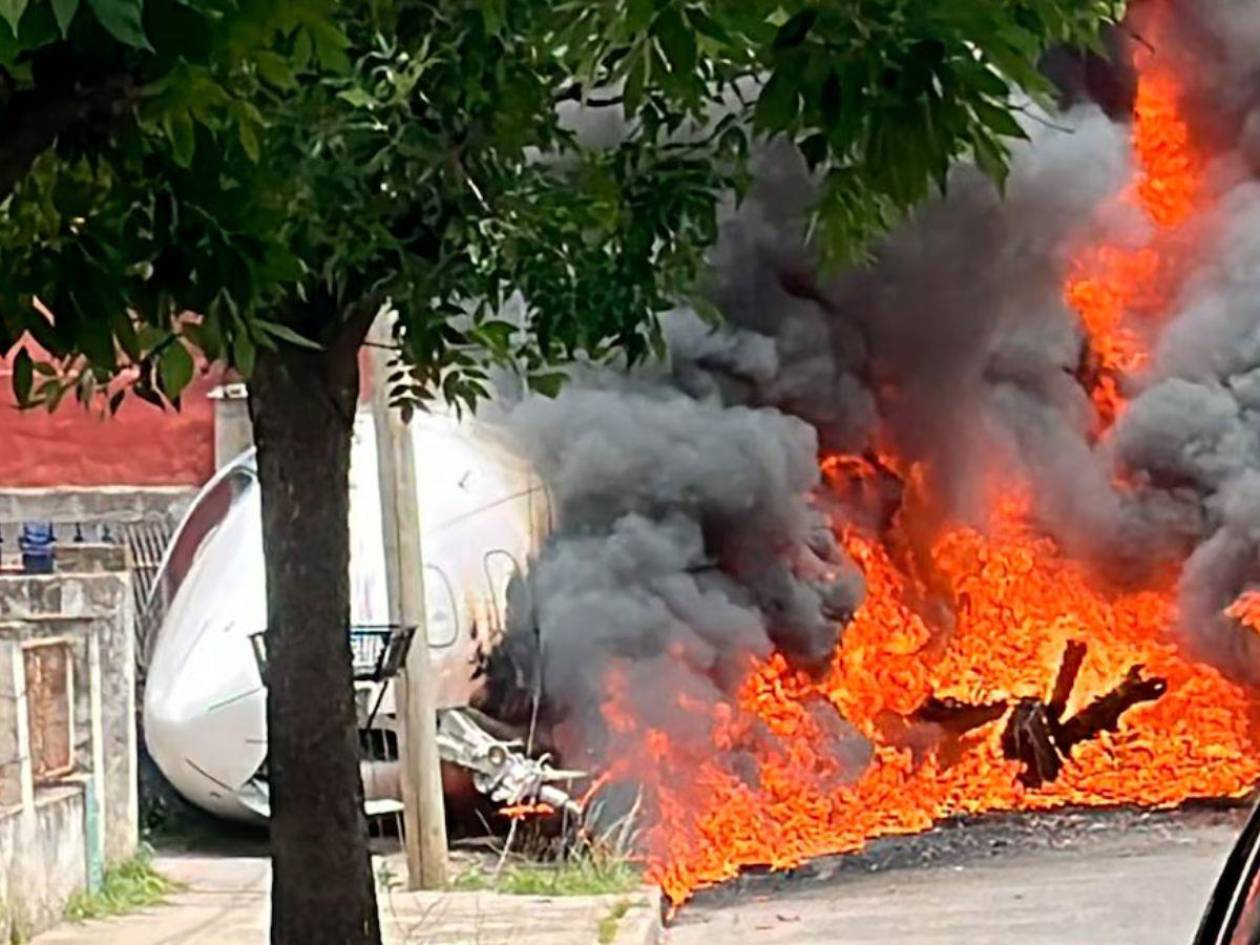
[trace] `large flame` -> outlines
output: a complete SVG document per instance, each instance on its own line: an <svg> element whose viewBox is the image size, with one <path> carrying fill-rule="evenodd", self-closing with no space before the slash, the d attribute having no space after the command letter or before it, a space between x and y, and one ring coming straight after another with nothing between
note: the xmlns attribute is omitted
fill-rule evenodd
<svg viewBox="0 0 1260 945"><path fill-rule="evenodd" d="M1192 145L1188 124L1182 116L1179 85L1166 68L1151 64L1151 51L1143 49L1133 117L1132 144L1139 171L1135 184L1120 198L1137 204L1153 227L1142 246L1106 245L1088 247L1073 260L1064 298L1081 317L1093 363L1088 367L1087 380L1102 430L1111 425L1126 404L1122 380L1142 367L1147 359L1146 323L1159 314L1176 286L1183 269L1176 249L1178 232L1193 220L1203 201L1204 180L1203 160Z"/></svg>
<svg viewBox="0 0 1260 945"><path fill-rule="evenodd" d="M842 529L842 542L867 575L868 593L827 673L815 681L778 656L752 664L738 701L710 707L680 697L678 710L708 715L710 752L698 754L693 744L676 744L661 730L639 731L625 690L613 680L604 712L615 730L612 748L621 774L643 779L656 817L646 837L649 876L676 903L698 888L732 877L747 864L789 868L817 855L855 850L877 836L922 831L944 817L998 810L1137 802L1153 806L1174 805L1194 796L1239 796L1260 777L1260 762L1250 737L1252 698L1216 670L1190 660L1167 638L1173 610L1168 585L1130 593L1110 593L1028 526L1024 503L1013 494L1002 501L989 534L961 526L945 532L931 547L932 591L895 563L884 542L862 529ZM1113 688L1135 664L1168 682L1164 697L1126 713L1121 729L1080 746L1059 778L1033 790L1017 780L1021 765L1002 754L1000 720L979 727L947 751L934 733L896 732L887 721L907 718L930 696L975 704L1048 696L1065 646L1073 640L1087 643L1087 654L1069 710ZM873 742L874 758L851 783L830 722L832 706ZM935 594L949 598L952 627L925 619L925 600Z"/></svg>
<svg viewBox="0 0 1260 945"><path fill-rule="evenodd" d="M652 819L644 839L649 875L674 903L753 864L785 869L817 855L854 850L876 837L924 830L942 818L985 811L1128 803L1167 807L1195 797L1239 796L1260 779L1260 759L1250 734L1256 701L1250 692L1179 649L1172 641L1174 572L1137 591L1109 588L1033 526L1029 499L1020 485L1006 483L995 496L986 529L950 526L925 541L916 532L916 514L930 504L925 471L890 457L829 456L822 463L824 477L844 504L870 503L884 477L901 480L901 507L892 524L866 528L836 520L837 537L865 575L868 592L827 669L811 677L778 654L751 660L737 698L715 704L677 695L674 710L701 730L701 738L668 733L636 711L625 666L616 666L607 681L610 777L641 783ZM1149 234L1140 245L1089 244L1072 261L1063 292L1085 327L1094 362L1083 378L1098 410L1101 433L1125 407L1124 383L1148 358L1148 346L1184 270L1177 234L1193 223L1206 199L1202 158L1194 151L1177 81L1146 58L1137 91L1132 137L1137 177L1122 199L1135 200L1150 222ZM1004 752L1002 733L1018 700L1045 705L1069 644L1085 655L1063 709L1070 716L1138 671L1163 681L1162 696L1127 709L1114 727L1075 745L1057 777L1029 786L1020 776L1025 764ZM926 704L973 707L976 721L952 732L921 711ZM1228 615L1260 631L1260 592L1231 606ZM869 743L870 757L854 757Z"/></svg>

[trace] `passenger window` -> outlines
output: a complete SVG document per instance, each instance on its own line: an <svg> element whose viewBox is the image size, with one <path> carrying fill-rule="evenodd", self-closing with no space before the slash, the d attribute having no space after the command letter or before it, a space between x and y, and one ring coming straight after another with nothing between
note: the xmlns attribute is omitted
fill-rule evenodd
<svg viewBox="0 0 1260 945"><path fill-rule="evenodd" d="M490 613L493 621L492 632L497 634L504 630L506 618L506 601L508 589L514 578L520 574L520 567L512 554L501 549L496 549L486 553L483 564L486 577Z"/></svg>
<svg viewBox="0 0 1260 945"><path fill-rule="evenodd" d="M443 648L453 646L459 637L459 616L453 589L444 572L436 566L431 565L425 567L425 598L427 623L426 628L430 648Z"/></svg>

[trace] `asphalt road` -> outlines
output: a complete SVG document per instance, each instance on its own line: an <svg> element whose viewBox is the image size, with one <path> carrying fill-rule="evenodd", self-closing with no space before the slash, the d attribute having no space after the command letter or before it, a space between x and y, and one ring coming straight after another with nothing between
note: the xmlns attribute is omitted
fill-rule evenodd
<svg viewBox="0 0 1260 945"><path fill-rule="evenodd" d="M1162 815L1083 815L1067 822L1041 817L978 831L985 835L958 842L966 830L945 838L914 838L885 842L880 851L856 860L834 860L811 868L804 877L755 877L701 896L679 913L667 934L668 945L1028 945L1189 945L1219 869L1240 826L1240 811Z"/></svg>

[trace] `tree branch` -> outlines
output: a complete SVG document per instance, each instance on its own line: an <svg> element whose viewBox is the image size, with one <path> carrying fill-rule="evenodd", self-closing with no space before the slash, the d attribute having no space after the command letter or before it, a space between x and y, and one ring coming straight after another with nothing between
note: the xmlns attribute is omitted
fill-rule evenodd
<svg viewBox="0 0 1260 945"><path fill-rule="evenodd" d="M105 79L99 86L87 89L66 88L30 90L16 94L0 118L5 130L4 142L0 146L0 201L6 199L23 179L36 159L56 142L58 137L73 126L84 123L110 123L126 113L133 98L135 87L130 76L116 76Z"/></svg>

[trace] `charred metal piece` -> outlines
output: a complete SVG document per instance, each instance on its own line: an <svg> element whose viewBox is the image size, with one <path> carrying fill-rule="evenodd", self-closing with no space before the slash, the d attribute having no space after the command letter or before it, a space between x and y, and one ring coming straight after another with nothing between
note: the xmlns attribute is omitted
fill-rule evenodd
<svg viewBox="0 0 1260 945"><path fill-rule="evenodd" d="M1097 698L1073 717L1062 724L1059 739L1064 751L1069 752L1077 744L1096 737L1105 731L1117 731L1121 714L1141 703L1155 701L1167 691L1166 681L1158 677L1146 678L1141 675L1143 667L1135 666L1130 669L1122 682L1109 692Z"/></svg>
<svg viewBox="0 0 1260 945"><path fill-rule="evenodd" d="M498 803L509 805L538 802L549 804L556 809L565 809L575 816L582 815L582 805L566 791L555 786L555 782L567 782L586 776L587 772L555 769L550 764L550 756L530 757L519 739L503 740L493 736L478 724L473 715L460 709L449 709L440 713L437 737L439 754L443 760L471 770L476 788Z"/></svg>
<svg viewBox="0 0 1260 945"><path fill-rule="evenodd" d="M1047 710L1050 716L1055 719L1062 718L1074 687L1086 654L1086 646L1078 641L1069 641L1061 662Z"/></svg>
<svg viewBox="0 0 1260 945"><path fill-rule="evenodd" d="M1066 755L1055 738L1058 727L1057 720L1051 717L1048 704L1034 698L1024 698L1017 703L1003 732L1001 742L1004 755L1009 759L1022 761L1025 767L1018 776L1019 783L1031 788L1056 779L1061 772Z"/></svg>
<svg viewBox="0 0 1260 945"><path fill-rule="evenodd" d="M912 722L925 722L938 725L955 736L960 736L999 718L1008 710L1008 703L1002 702L979 704L969 704L953 698L940 698L933 696L924 701L911 717Z"/></svg>
<svg viewBox="0 0 1260 945"><path fill-rule="evenodd" d="M1003 732L1001 742L1004 755L1009 759L1023 761L1024 767L1018 779L1025 787L1034 788L1057 778L1077 745L1099 736L1103 731L1117 731L1121 715L1137 705L1157 699L1167 691L1166 681L1156 677L1142 677L1143 666L1133 666L1116 687L1096 699L1068 720L1062 718L1086 653L1085 645L1077 641L1068 643L1049 702L1034 698L1021 699L1016 705Z"/></svg>

